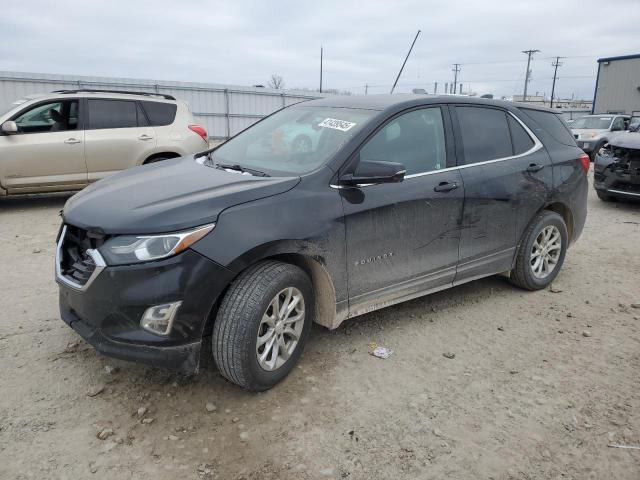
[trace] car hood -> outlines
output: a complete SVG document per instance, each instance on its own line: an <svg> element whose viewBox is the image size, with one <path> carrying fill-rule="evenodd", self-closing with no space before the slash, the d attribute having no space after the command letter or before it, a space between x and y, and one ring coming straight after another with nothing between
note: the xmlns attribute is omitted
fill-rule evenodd
<svg viewBox="0 0 640 480"><path fill-rule="evenodd" d="M604 134L609 131L606 129L581 129L573 128L571 129L574 134L578 134L582 136L582 135L594 133L600 136Z"/></svg>
<svg viewBox="0 0 640 480"><path fill-rule="evenodd" d="M190 156L133 168L96 182L68 200L62 213L65 222L85 229L108 234L145 234L177 231L214 222L222 211L235 205L286 192L292 188L300 181L300 177L259 177L230 172L202 165Z"/></svg>
<svg viewBox="0 0 640 480"><path fill-rule="evenodd" d="M609 144L618 147L633 149L640 149L640 132L621 132L609 140Z"/></svg>

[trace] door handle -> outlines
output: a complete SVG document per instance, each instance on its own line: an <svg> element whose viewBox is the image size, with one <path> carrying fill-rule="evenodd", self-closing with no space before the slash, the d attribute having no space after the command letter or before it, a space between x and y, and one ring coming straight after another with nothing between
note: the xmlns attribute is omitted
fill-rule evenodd
<svg viewBox="0 0 640 480"><path fill-rule="evenodd" d="M75 138L71 137L64 141L64 143L69 144L74 144L81 143L81 141Z"/></svg>
<svg viewBox="0 0 640 480"><path fill-rule="evenodd" d="M153 137L149 135L145 134L143 134L138 137L139 139L144 141L153 139Z"/></svg>
<svg viewBox="0 0 640 480"><path fill-rule="evenodd" d="M458 183L454 182L449 182L443 181L438 184L438 185L434 187L434 191L439 192L448 192L458 188Z"/></svg>
<svg viewBox="0 0 640 480"><path fill-rule="evenodd" d="M544 165L532 163L526 168L527 172L537 172L543 169L544 167Z"/></svg>

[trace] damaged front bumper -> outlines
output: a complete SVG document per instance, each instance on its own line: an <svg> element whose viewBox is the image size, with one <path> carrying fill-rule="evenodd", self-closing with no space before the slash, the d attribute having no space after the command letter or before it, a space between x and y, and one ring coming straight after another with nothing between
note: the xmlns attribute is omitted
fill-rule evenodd
<svg viewBox="0 0 640 480"><path fill-rule="evenodd" d="M198 372L203 338L207 334L208 318L214 303L220 293L232 278L231 272L205 257L191 250L187 251L165 260L125 266L105 266L86 288L76 288L58 274L60 314L63 320L98 351L109 356L175 370L190 374ZM173 322L171 330L165 335L154 334L142 328L140 322L145 311L152 306L177 301L182 302Z"/></svg>
<svg viewBox="0 0 640 480"><path fill-rule="evenodd" d="M633 150L635 156L631 157L618 158L610 155L597 154L594 166L594 186L595 190L605 193L610 196L625 200L640 201L640 152Z"/></svg>

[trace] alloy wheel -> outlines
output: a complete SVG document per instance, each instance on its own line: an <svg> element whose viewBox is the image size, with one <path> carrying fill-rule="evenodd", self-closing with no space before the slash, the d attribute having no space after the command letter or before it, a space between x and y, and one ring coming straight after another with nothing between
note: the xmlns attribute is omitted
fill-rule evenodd
<svg viewBox="0 0 640 480"><path fill-rule="evenodd" d="M556 226L548 225L541 230L533 244L530 257L530 265L532 270L533 276L539 279L543 279L549 276L555 269L559 261L562 249L562 238L559 230Z"/></svg>
<svg viewBox="0 0 640 480"><path fill-rule="evenodd" d="M276 370L286 363L298 345L304 327L305 311L304 297L296 287L289 287L282 290L272 299L262 317L258 330L256 346L256 351L258 362L261 368L268 371Z"/></svg>

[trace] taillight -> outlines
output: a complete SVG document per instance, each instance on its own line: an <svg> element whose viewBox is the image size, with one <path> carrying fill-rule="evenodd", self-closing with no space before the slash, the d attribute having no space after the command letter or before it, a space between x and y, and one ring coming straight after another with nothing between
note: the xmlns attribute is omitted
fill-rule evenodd
<svg viewBox="0 0 640 480"><path fill-rule="evenodd" d="M193 124L194 125L189 125L188 128L199 135L205 142L208 142L208 134L207 132L202 126Z"/></svg>
<svg viewBox="0 0 640 480"><path fill-rule="evenodd" d="M584 153L578 157L578 159L581 165L585 172L588 172L590 167L590 159L588 155Z"/></svg>

